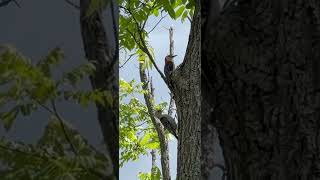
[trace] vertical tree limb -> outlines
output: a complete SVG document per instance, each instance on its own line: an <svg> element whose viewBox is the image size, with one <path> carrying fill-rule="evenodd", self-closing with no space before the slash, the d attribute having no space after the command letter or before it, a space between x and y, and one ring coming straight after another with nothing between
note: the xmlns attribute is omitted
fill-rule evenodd
<svg viewBox="0 0 320 180"><path fill-rule="evenodd" d="M174 31L173 27L170 27L169 30L169 41L170 55L172 55L173 57L174 53L174 46L173 33L173 29ZM171 91L170 94L170 99L168 111L168 115L170 115L171 116L173 112L174 101L173 97L173 93Z"/></svg>
<svg viewBox="0 0 320 180"><path fill-rule="evenodd" d="M168 143L165 136L165 132L163 126L160 121L159 119L155 118L154 113L154 109L152 101L152 93L149 89L148 87L148 83L147 76L144 69L143 70L143 65L141 62L139 65L140 77L140 79L143 84L142 86L143 90L147 91L149 93L144 94L144 98L147 106L148 112L158 135L160 143L161 159L161 163L163 179L166 180L171 180L170 173L169 162L169 158Z"/></svg>
<svg viewBox="0 0 320 180"><path fill-rule="evenodd" d="M151 180L155 180L156 173L155 170L157 166L156 165L156 152L154 149L151 151L152 161L151 176Z"/></svg>
<svg viewBox="0 0 320 180"><path fill-rule="evenodd" d="M88 10L91 0L80 0L80 16L81 30L85 53L86 57L89 61L93 61L96 66L96 71L94 75L90 77L90 79L93 89L105 90L111 92L113 99L112 105L108 107L104 107L98 104L96 104L98 111L98 118L104 139L107 146L107 149L112 160L113 167L113 171L118 180L119 176L118 172L119 166L119 155L118 151L119 147L119 140L118 119L119 105L118 92L119 88L118 83L118 59L117 50L112 50L111 46L108 42L107 37L103 23L101 11L95 11L89 18L87 15ZM116 40L119 37L115 37Z"/></svg>
<svg viewBox="0 0 320 180"><path fill-rule="evenodd" d="M169 41L170 45L169 43L170 49L170 55L174 55L174 46L173 33L173 29L174 31L173 27L170 27L169 30Z"/></svg>

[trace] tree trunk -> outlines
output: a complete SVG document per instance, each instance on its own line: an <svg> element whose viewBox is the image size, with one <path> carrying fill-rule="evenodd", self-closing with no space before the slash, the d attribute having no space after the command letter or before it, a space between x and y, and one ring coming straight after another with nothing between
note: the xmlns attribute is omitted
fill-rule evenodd
<svg viewBox="0 0 320 180"><path fill-rule="evenodd" d="M203 56L202 66L205 82L210 88L206 91L212 95L210 103L213 110L210 116L212 122L218 131L228 174L228 180L311 180L320 179L319 137L320 113L319 105L320 69L319 59L320 55L319 32L319 1L284 0L272 1L263 0L257 1L247 1L243 0L225 10L219 18L211 20L212 30L207 32L203 47Z"/></svg>
<svg viewBox="0 0 320 180"><path fill-rule="evenodd" d="M209 176L213 173L215 162L215 147L218 142L215 142L217 134L213 122L211 121L213 108L211 107L212 97L210 90L211 89L210 84L206 83L207 79L202 74L201 79L201 94L202 98L201 105L201 179L206 180L212 178ZM201 19L202 24L201 29L202 44L206 38L207 27L211 26L208 22L212 23L212 19L216 19L219 13L220 7L219 0L202 0ZM203 47L201 50L201 54L205 54L205 50ZM203 55L202 58L206 58Z"/></svg>
<svg viewBox="0 0 320 180"><path fill-rule="evenodd" d="M97 103L98 114L98 118L105 142L113 164L113 171L117 178L119 178L118 170L119 156L118 152L119 146L118 137L119 133L118 126L118 114L119 110L118 89L118 49L112 50L111 46L108 42L104 26L103 27L102 13L99 11L95 12L91 17L87 17L87 11L91 0L80 0L80 19L82 36L86 57L89 61L93 61L96 66L96 73L90 78L93 89L105 90L111 92L113 99L111 107L103 107ZM115 26L117 25L113 24L114 30L116 32ZM115 37L116 42L118 37Z"/></svg>
<svg viewBox="0 0 320 180"><path fill-rule="evenodd" d="M179 134L178 149L177 180L193 180L200 179L200 174L201 164L200 160L201 126L201 112L200 107L201 103L200 88L200 31L201 26L200 19L200 5L197 5L194 17L193 17L187 50L183 63L172 73L172 84L173 86L171 90L173 92L177 108L178 118Z"/></svg>

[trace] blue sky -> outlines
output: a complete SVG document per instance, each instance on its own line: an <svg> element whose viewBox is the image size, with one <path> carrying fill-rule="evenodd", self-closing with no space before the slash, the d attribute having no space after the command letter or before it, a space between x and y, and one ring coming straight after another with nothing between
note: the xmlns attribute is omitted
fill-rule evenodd
<svg viewBox="0 0 320 180"><path fill-rule="evenodd" d="M182 23L181 20L173 20L168 16L164 18L154 31L150 33L149 37L148 42L154 49L155 56L155 60L159 68L163 71L164 64L164 60L165 56L169 54L169 33L168 29L171 25L174 29L174 53L178 55L175 59L176 66L180 64L183 60L187 46L190 28L190 24L188 20ZM120 180L136 180L139 172L150 172L151 166L151 155L146 156L141 156L138 161L126 163L123 168L120 169ZM169 103L170 98L169 94L169 90L161 78L157 71L154 68L149 72L152 77L155 90L155 97L156 103L165 102ZM125 66L120 69L120 77L128 81L134 79L139 80L138 62L137 59L131 59ZM169 144L170 170L172 179L175 179L176 175L177 147L177 141L173 137ZM159 18L151 17L146 27L148 31L156 24ZM160 158L161 157L157 156L157 164L159 168L161 167L160 162ZM124 60L123 56L120 55L120 61L121 65ZM141 99L142 103L145 100Z"/></svg>

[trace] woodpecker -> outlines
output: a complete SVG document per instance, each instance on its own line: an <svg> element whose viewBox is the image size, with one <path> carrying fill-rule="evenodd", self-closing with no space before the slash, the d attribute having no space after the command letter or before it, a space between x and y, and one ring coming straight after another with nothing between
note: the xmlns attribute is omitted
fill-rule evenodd
<svg viewBox="0 0 320 180"><path fill-rule="evenodd" d="M167 55L165 58L164 75L165 73L166 78L168 78L171 73L175 68L175 64L174 63L173 58L177 56L178 55Z"/></svg>
<svg viewBox="0 0 320 180"><path fill-rule="evenodd" d="M166 114L162 114L162 110L156 110L155 115L160 121L164 127L166 129L173 135L178 139L177 130L178 130L177 127L177 123L175 121L170 115Z"/></svg>

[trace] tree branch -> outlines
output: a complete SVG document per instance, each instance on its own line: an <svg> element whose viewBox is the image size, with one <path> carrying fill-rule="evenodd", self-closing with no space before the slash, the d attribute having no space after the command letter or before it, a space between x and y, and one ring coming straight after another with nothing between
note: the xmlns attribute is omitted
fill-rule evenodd
<svg viewBox="0 0 320 180"><path fill-rule="evenodd" d="M170 27L169 30L169 45L170 55L172 55L173 57L174 53L174 47L173 32L173 27ZM174 105L173 93L171 91L170 93L170 100L169 104L168 115L170 115L171 116L173 111L172 110L172 109Z"/></svg>
<svg viewBox="0 0 320 180"><path fill-rule="evenodd" d="M105 29L102 11L95 11L90 18L86 18L92 0L80 0L80 18L81 34L83 41L83 46L87 60L95 60L97 61L95 73L89 78L93 89L105 90L111 92L113 99L112 106L103 106L98 103L96 103L98 118L104 140L106 144L108 155L112 161L112 166L107 167L113 169L114 176L118 179L119 177L119 127L118 116L119 118L119 101L118 97L119 85L118 73L119 69L119 60L117 56L119 48L114 51L112 43L108 42L108 35ZM114 22L111 22L109 26L114 27Z"/></svg>
<svg viewBox="0 0 320 180"><path fill-rule="evenodd" d="M58 119L61 126L64 134L66 138L66 139L70 145L72 150L75 155L79 155L78 151L77 150L72 142L72 141L67 132L65 128L65 126L63 120L59 114L57 110L55 102L52 100L51 102L54 114Z"/></svg>
<svg viewBox="0 0 320 180"><path fill-rule="evenodd" d="M31 156L35 158L47 161L48 159L47 157L39 155L40 154L34 154L23 151L16 148L12 148L7 146L5 146L1 144L0 143L0 148L5 150L14 152L23 154L27 156Z"/></svg>
<svg viewBox="0 0 320 180"><path fill-rule="evenodd" d="M129 56L123 64L122 65L121 64L119 68L125 67L123 66L136 54L134 53L132 54L129 55Z"/></svg>
<svg viewBox="0 0 320 180"><path fill-rule="evenodd" d="M0 144L0 148L5 150L14 152L24 154L26 156L32 156L32 157L45 161L46 163L49 159L50 157L51 159L55 159L58 157L52 156L54 155L48 153L45 149L43 149L45 153L49 155L49 158L38 154L34 154L20 150L16 148L13 148ZM96 176L96 177L101 178L105 178L105 174L104 176L103 174L99 172L94 169L83 167L85 166L80 165L80 167Z"/></svg>
<svg viewBox="0 0 320 180"><path fill-rule="evenodd" d="M77 9L80 9L80 6L69 0L64 0L66 3Z"/></svg>
<svg viewBox="0 0 320 180"><path fill-rule="evenodd" d="M164 75L160 70L155 62L155 61L150 52L143 37L142 38L143 28L142 30L139 23L136 19L131 10L122 6L119 6L122 8L130 14L134 21L135 22L139 37L140 41L137 40L133 33L130 33L130 30L129 32L134 39L137 44L142 51L147 54L148 57L162 78L169 88L170 90L171 86ZM140 43L141 41L141 45Z"/></svg>
<svg viewBox="0 0 320 180"><path fill-rule="evenodd" d="M168 16L168 14L166 14L166 15L161 17L160 19L153 27L149 32L146 32L149 34L157 27L164 18Z"/></svg>
<svg viewBox="0 0 320 180"><path fill-rule="evenodd" d="M161 153L161 162L163 178L165 180L171 180L170 174L169 163L168 143L165 136L165 132L163 127L159 119L155 118L154 114L154 110L152 102L152 98L151 93L145 93L144 96L145 101L147 106L148 112L159 137ZM142 86L143 90L150 92L147 82L147 77L145 71L145 69L144 71L141 63L139 65L140 75L140 79L143 84Z"/></svg>
<svg viewBox="0 0 320 180"><path fill-rule="evenodd" d="M65 128L63 120L59 114L56 108L55 102L53 101L51 101L51 104L53 109L50 108L36 100L37 103L51 114L55 116L58 120L63 131L65 137L71 148L72 152L76 155L78 155L78 153L71 140L69 137Z"/></svg>
<svg viewBox="0 0 320 180"><path fill-rule="evenodd" d="M14 2L20 9L20 6L16 0L2 0L0 3L0 7L2 7L7 6L9 3Z"/></svg>
<svg viewBox="0 0 320 180"><path fill-rule="evenodd" d="M157 166L156 165L156 150L152 149L154 150L150 150L152 151L150 152L152 157L152 162L151 175L151 179L154 180L156 176L156 171L155 170Z"/></svg>

